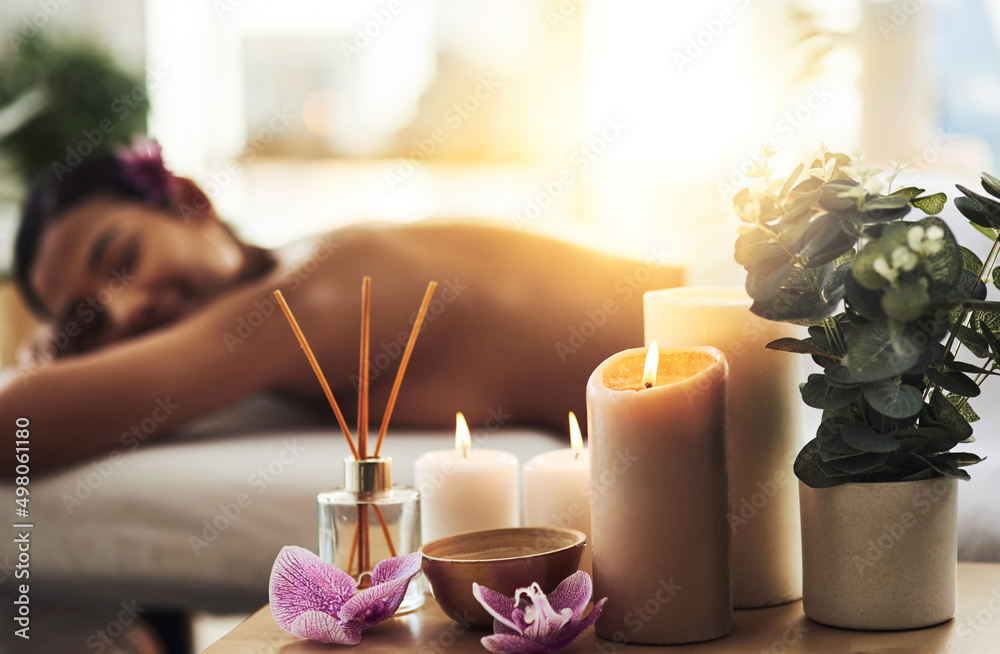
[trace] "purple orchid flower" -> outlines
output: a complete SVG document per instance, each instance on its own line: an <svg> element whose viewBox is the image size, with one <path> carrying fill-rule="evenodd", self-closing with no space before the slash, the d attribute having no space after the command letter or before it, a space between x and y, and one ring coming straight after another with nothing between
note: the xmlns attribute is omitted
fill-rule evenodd
<svg viewBox="0 0 1000 654"><path fill-rule="evenodd" d="M494 635L482 638L483 647L498 654L550 654L567 646L598 619L607 597L599 600L586 618L581 619L581 615L592 595L592 583L589 575L583 571L578 571L560 583L554 591L547 596L535 582L528 588L517 589L513 599L473 582L473 595L494 617Z"/></svg>
<svg viewBox="0 0 1000 654"><path fill-rule="evenodd" d="M138 191L144 194L148 205L154 207L161 206L170 196L170 188L174 176L165 166L162 156L162 149L158 142L137 134L130 148L120 147L116 149L116 156L122 165L125 179Z"/></svg>
<svg viewBox="0 0 1000 654"><path fill-rule="evenodd" d="M392 617L398 609L411 579L421 570L421 554L417 552L380 561L371 573L371 587L358 591L355 582L349 575L323 560L308 550L295 546L285 546L279 553L272 570L269 587L269 595L271 611L278 626L296 636L325 643L352 645L360 643L362 632Z"/></svg>

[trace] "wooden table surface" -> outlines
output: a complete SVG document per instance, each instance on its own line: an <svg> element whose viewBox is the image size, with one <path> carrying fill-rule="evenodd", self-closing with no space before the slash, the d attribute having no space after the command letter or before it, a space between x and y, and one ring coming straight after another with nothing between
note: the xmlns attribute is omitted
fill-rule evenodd
<svg viewBox="0 0 1000 654"><path fill-rule="evenodd" d="M874 632L843 630L824 626L804 618L801 601L777 607L737 611L735 628L731 634L721 639L701 644L663 647L619 645L597 638L592 627L564 651L568 654L599 653L623 653L649 654L660 651L681 654L689 652L765 652L779 654L786 652L835 653L995 653L1000 652L1000 563L960 563L958 570L958 610L954 619L935 627L897 632ZM204 654L299 654L340 651L382 653L417 652L421 654L459 654L465 652L487 652L478 641L489 632L464 629L460 624L447 618L429 595L424 606L412 614L394 618L364 633L362 643L355 648L345 648L299 639L277 627L267 605L207 650Z"/></svg>

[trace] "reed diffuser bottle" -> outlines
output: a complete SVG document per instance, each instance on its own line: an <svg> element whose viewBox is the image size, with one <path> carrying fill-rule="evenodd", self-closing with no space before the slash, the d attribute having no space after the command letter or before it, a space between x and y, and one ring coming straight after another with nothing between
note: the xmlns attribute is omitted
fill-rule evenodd
<svg viewBox="0 0 1000 654"><path fill-rule="evenodd" d="M356 460L352 456L344 459L345 488L318 494L319 551L322 558L347 573L363 587L369 583L369 576L374 566L381 560L417 551L421 543L419 493L411 488L393 487L391 479L392 467L391 456ZM398 613L412 611L422 606L425 597L422 576L418 576L410 583Z"/></svg>

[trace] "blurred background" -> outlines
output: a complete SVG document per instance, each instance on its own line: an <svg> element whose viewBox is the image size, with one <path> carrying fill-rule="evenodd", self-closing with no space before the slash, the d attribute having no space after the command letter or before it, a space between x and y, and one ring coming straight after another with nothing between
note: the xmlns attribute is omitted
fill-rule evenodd
<svg viewBox="0 0 1000 654"><path fill-rule="evenodd" d="M130 141L132 133L145 130L162 143L168 166L202 184L224 216L248 239L270 246L358 221L464 217L560 235L648 259L654 249L688 265L693 283L740 283L743 275L730 259L737 222L729 205L765 140L780 151L775 161L788 168L823 142L834 150L862 149L875 164L905 159L925 187L935 179L973 183L980 170L993 170L1000 141L1000 71L997 47L1000 3L983 0L926 1L790 0L671 3L644 0L357 0L348 3L305 0L6 0L0 7L0 181L0 270L7 270L18 205L28 180L43 166L66 164L96 148Z"/></svg>

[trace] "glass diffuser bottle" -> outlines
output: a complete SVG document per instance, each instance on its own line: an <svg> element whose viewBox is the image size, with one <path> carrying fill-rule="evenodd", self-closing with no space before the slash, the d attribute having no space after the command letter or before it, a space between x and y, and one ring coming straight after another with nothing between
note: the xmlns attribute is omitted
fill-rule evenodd
<svg viewBox="0 0 1000 654"><path fill-rule="evenodd" d="M344 461L344 488L318 494L319 550L321 558L349 574L363 588L370 584L370 572L378 562L384 559L417 551L421 543L419 494L415 489L392 486L392 457L379 457L358 460L348 456ZM422 574L412 580L397 613L410 612L422 606L425 598Z"/></svg>

